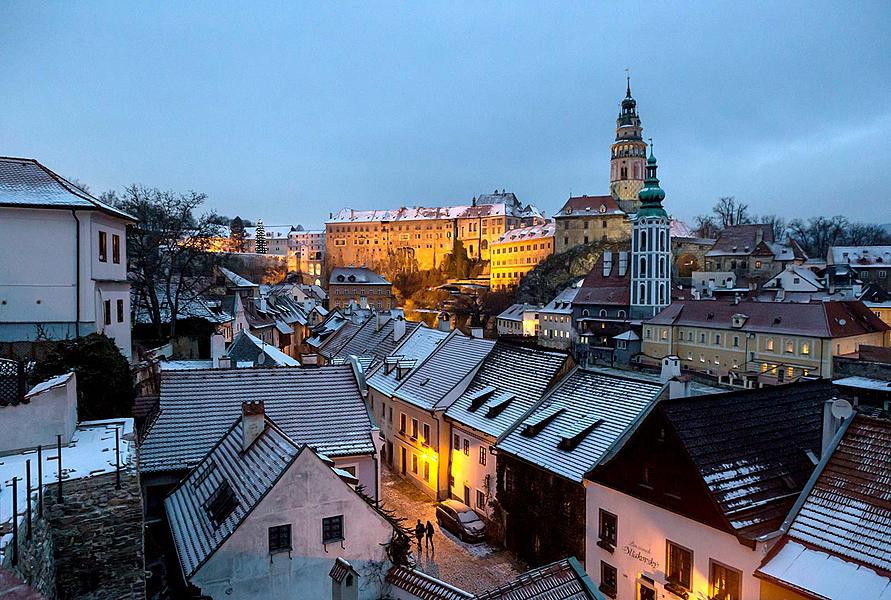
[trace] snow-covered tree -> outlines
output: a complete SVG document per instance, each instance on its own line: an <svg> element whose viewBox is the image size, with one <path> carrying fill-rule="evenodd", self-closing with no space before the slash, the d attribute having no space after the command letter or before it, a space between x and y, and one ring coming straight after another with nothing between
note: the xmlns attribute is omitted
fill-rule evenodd
<svg viewBox="0 0 891 600"><path fill-rule="evenodd" d="M256 243L255 252L261 254L267 254L268 249L264 226L262 220L258 218L255 235Z"/></svg>

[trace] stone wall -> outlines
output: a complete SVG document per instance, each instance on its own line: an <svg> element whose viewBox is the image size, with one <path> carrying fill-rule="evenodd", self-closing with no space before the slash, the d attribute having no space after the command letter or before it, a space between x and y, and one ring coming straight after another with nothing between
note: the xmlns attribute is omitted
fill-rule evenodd
<svg viewBox="0 0 891 600"><path fill-rule="evenodd" d="M121 471L121 488L116 490L114 472L87 478L63 482L63 504L58 502L56 484L46 485L44 496L44 520L37 519L34 511L34 533L30 542L24 541L24 526L21 533L18 574L50 600L116 600L145 598L142 500L138 475L131 469Z"/></svg>

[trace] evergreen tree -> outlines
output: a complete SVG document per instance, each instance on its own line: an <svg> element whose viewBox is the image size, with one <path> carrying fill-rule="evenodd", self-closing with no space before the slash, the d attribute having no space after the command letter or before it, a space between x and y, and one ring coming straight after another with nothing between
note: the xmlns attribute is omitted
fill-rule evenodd
<svg viewBox="0 0 891 600"><path fill-rule="evenodd" d="M245 227L244 223L240 217L236 216L232 221L230 225L230 239L231 251L240 253L245 251Z"/></svg>
<svg viewBox="0 0 891 600"><path fill-rule="evenodd" d="M264 226L261 219L258 219L256 229L256 245L255 252L259 254L266 254L268 251L267 243Z"/></svg>

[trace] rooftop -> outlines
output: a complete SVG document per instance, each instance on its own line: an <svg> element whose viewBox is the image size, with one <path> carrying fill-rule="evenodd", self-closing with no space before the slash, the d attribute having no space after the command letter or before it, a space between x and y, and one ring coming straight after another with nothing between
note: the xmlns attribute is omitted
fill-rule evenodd
<svg viewBox="0 0 891 600"><path fill-rule="evenodd" d="M565 353L548 351L501 342L497 342L494 348L487 356L465 392L447 409L446 416L454 421L496 438L500 435L538 402L549 386L553 384L565 365L573 364L571 360Z"/></svg>
<svg viewBox="0 0 891 600"><path fill-rule="evenodd" d="M118 218L131 222L136 222L135 217L100 201L35 160L27 158L0 157L0 206L92 210L97 210Z"/></svg>
<svg viewBox="0 0 891 600"><path fill-rule="evenodd" d="M549 237L553 237L555 232L555 223L548 223L543 225L538 225L513 229L507 231L496 240L492 242L492 245L526 241L535 241Z"/></svg>
<svg viewBox="0 0 891 600"><path fill-rule="evenodd" d="M826 380L800 382L779 386L660 401L659 408L678 435L731 529L741 538L752 539L777 530L813 471L815 465L806 453L821 454L823 403L833 397L832 385Z"/></svg>
<svg viewBox="0 0 891 600"><path fill-rule="evenodd" d="M588 471L595 467L627 429L649 410L662 388L661 384L628 376L620 376L599 371L576 368L498 440L496 446L499 450L572 481L581 482Z"/></svg>
<svg viewBox="0 0 891 600"><path fill-rule="evenodd" d="M371 358L370 363L377 364L390 354L401 341L415 330L420 324L416 322L405 321L405 332L398 340L394 336L394 327L396 320L387 314L377 313L368 319L350 336L337 336L330 344L326 344L322 354L331 358L355 356L359 358Z"/></svg>
<svg viewBox="0 0 891 600"><path fill-rule="evenodd" d="M374 285L390 285L390 282L376 272L364 267L337 267L332 270L329 280L329 285L347 285L351 284Z"/></svg>
<svg viewBox="0 0 891 600"><path fill-rule="evenodd" d="M570 197L567 201L554 217L556 218L567 217L571 216L622 215L626 214L621 209L615 199L610 195L603 195L601 196L584 196Z"/></svg>
<svg viewBox="0 0 891 600"><path fill-rule="evenodd" d="M450 335L446 332L424 326L418 326L410 335L406 335L397 347L393 349L379 366L371 369L366 384L382 393L391 396L407 375L435 351L438 346Z"/></svg>
<svg viewBox="0 0 891 600"><path fill-rule="evenodd" d="M768 224L744 224L727 227L721 231L713 247L705 256L713 256L736 255L742 256L751 254L762 241L768 243L774 242L773 227Z"/></svg>
<svg viewBox="0 0 891 600"><path fill-rule="evenodd" d="M855 267L891 267L891 246L830 246L828 253L828 264L849 264Z"/></svg>
<svg viewBox="0 0 891 600"><path fill-rule="evenodd" d="M630 302L631 274L629 253L625 251L614 253L606 250L582 282L581 286L572 301L573 304L610 305L629 306Z"/></svg>
<svg viewBox="0 0 891 600"><path fill-rule="evenodd" d="M300 361L286 354L276 347L266 343L246 330L242 330L236 335L229 348L227 355L233 362L233 366L242 363L251 363L255 366L272 367L300 367Z"/></svg>
<svg viewBox="0 0 891 600"><path fill-rule="evenodd" d="M598 590L576 558L571 557L533 569L522 574L513 581L500 587L483 593L477 596L477 600L602 600L604 597Z"/></svg>
<svg viewBox="0 0 891 600"><path fill-rule="evenodd" d="M804 494L797 511L790 515L791 521L782 540L759 571L768 577L828 598L891 598L891 538L888 534L891 523L891 419L857 415L851 420L831 455Z"/></svg>
<svg viewBox="0 0 891 600"><path fill-rule="evenodd" d="M267 414L298 444L307 444L326 455L332 457L375 452L371 436L372 426L351 365L314 368L286 367L274 369L227 369L162 371L159 405L160 413L140 445L140 470L144 472L178 470L195 466L213 446L240 413L244 399L264 399Z"/></svg>
<svg viewBox="0 0 891 600"><path fill-rule="evenodd" d="M810 336L824 338L838 338L886 331L890 328L860 301L843 301L796 303L743 301L738 303L721 300L689 300L680 302L674 302L646 323L650 325L667 325L732 330L744 332L771 333Z"/></svg>

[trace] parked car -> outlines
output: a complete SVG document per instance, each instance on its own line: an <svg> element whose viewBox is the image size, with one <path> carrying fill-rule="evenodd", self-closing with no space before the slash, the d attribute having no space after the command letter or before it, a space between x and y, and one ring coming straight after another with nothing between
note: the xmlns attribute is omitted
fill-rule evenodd
<svg viewBox="0 0 891 600"><path fill-rule="evenodd" d="M486 530L485 525L471 508L457 500L450 499L438 503L436 510L436 518L440 527L455 534L463 541L473 543L484 541Z"/></svg>

